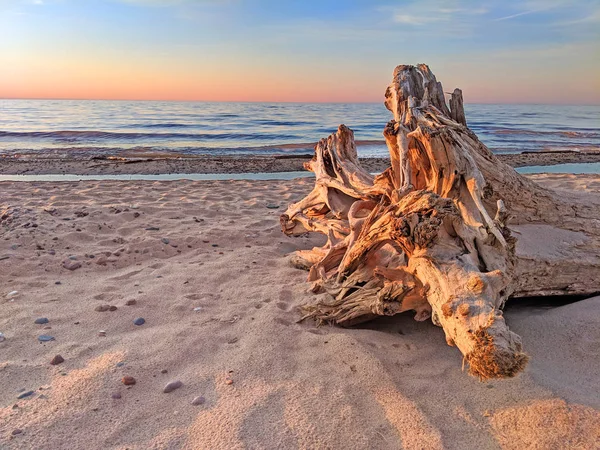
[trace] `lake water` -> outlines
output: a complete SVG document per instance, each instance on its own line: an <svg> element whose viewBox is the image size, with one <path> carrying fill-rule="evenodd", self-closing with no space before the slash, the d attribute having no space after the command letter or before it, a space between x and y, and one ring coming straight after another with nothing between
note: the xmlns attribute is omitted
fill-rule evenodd
<svg viewBox="0 0 600 450"><path fill-rule="evenodd" d="M60 157L64 156L88 158L97 155L141 155L156 153L175 156L179 154L195 155L296 154L311 153L315 142L335 131L341 122L354 130L360 156L387 156L387 150L382 139L382 129L391 116L382 104L223 103L126 101L10 100L0 100L0 156L27 155ZM580 150L600 147L600 106L502 105L466 104L465 109L469 126L489 148L498 153L549 150Z"/></svg>

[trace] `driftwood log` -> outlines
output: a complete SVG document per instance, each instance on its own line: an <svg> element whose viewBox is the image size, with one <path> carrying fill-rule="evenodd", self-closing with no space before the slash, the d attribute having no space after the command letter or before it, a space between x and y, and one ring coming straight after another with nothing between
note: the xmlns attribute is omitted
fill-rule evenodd
<svg viewBox="0 0 600 450"><path fill-rule="evenodd" d="M306 307L307 315L319 321L350 326L376 317L414 310L416 320L430 319L444 329L447 343L458 347L469 366L469 373L482 379L512 377L524 368L528 360L519 337L508 329L502 313L503 305L509 297L597 293L600 286L600 203L592 204L566 192L558 193L543 188L498 160L467 126L463 106L462 91L455 89L447 106L441 84L426 65L411 66L403 65L395 69L392 82L385 93L385 105L394 115L383 131L390 155L391 167L375 177L360 167L352 131L342 124L336 133L316 144L314 158L304 166L316 175L315 187L307 197L289 207L281 217L282 232L293 237L314 231L324 234L328 241L323 247L295 252L290 258L293 265L308 270L313 293L327 292L328 301Z"/></svg>

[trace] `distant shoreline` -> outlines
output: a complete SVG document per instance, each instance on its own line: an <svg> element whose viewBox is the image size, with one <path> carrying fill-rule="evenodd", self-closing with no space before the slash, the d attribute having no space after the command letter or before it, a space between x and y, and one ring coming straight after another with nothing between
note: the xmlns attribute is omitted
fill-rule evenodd
<svg viewBox="0 0 600 450"><path fill-rule="evenodd" d="M180 158L166 157L162 155L156 157L134 158L103 158L79 159L57 158L0 158L0 174L10 175L35 174L69 174L86 175L119 174L188 174L195 173L206 174L295 172L304 170L303 165L312 155L302 155L237 157L233 156L200 156ZM500 154L496 155L501 161L514 167L537 166L547 166L568 163L585 163L600 162L600 150L581 152L564 151L558 152L543 152L512 154ZM361 163L365 169L371 172L380 172L389 167L389 158L360 158Z"/></svg>

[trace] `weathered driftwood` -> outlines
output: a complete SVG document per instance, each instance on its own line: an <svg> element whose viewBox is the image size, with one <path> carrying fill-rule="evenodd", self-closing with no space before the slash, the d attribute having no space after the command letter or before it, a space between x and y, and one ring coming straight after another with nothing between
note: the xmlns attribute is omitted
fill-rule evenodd
<svg viewBox="0 0 600 450"><path fill-rule="evenodd" d="M375 177L360 167L352 131L343 125L334 134L316 144L314 158L304 166L316 175L315 187L307 197L289 207L281 217L282 230L287 236L319 231L329 239L324 247L296 252L291 259L294 265L308 270L313 292L327 292L331 297L330 302L307 306L307 316L325 322L350 325L382 315L392 315L409 310L416 311L415 320L432 319L434 323L443 327L448 344L458 346L468 364L470 373L483 379L513 376L523 369L529 359L522 349L520 338L507 328L501 309L509 296L550 295L565 293L590 293L600 291L600 203L592 204L544 189L499 161L466 125L461 91L456 88L447 107L441 85L426 65L397 67L387 92L385 104L395 118L386 125L383 133L390 153L391 167ZM553 251L545 252L536 247L536 239L541 232L552 241ZM517 245L518 239L525 239L526 246Z"/></svg>

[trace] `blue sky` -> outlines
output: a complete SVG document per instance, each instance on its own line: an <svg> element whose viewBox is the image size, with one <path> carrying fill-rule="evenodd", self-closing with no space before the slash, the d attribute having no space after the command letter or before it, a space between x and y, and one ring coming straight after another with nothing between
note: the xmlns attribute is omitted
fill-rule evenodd
<svg viewBox="0 0 600 450"><path fill-rule="evenodd" d="M600 0L450 1L351 1L197 0L0 0L0 97L99 98L282 101L380 101L394 67L399 64L426 62L448 90L461 86L468 102L600 103Z"/></svg>

